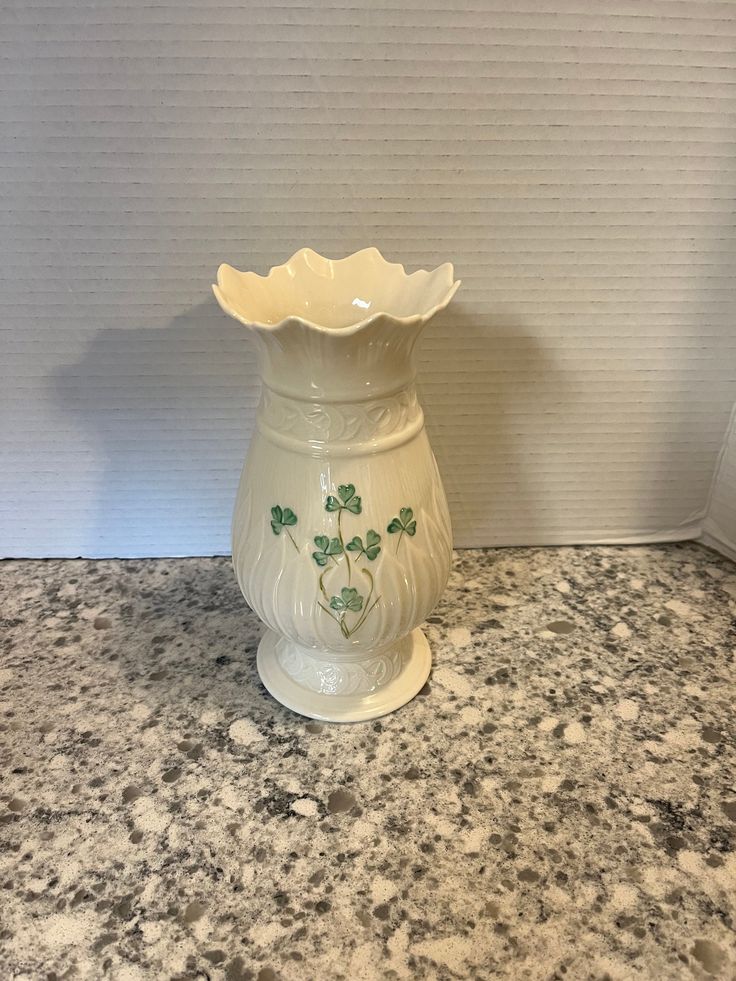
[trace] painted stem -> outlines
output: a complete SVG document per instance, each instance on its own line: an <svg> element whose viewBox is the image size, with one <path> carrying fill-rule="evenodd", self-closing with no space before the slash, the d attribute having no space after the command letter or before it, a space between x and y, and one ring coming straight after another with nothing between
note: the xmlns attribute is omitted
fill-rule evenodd
<svg viewBox="0 0 736 981"><path fill-rule="evenodd" d="M348 576L348 585L351 585L351 564L349 556L344 544L341 525L343 510L342 506L338 512L338 536L342 550L346 560Z"/></svg>
<svg viewBox="0 0 736 981"><path fill-rule="evenodd" d="M370 582L370 587L368 595L366 599L362 614L350 632L351 634L357 631L364 621L370 611L369 606L374 587L374 580L372 574L366 569L360 569L368 578Z"/></svg>
<svg viewBox="0 0 736 981"><path fill-rule="evenodd" d="M342 627L342 622L330 609L326 607L321 603L318 602L318 606L329 616Z"/></svg>
<svg viewBox="0 0 736 981"><path fill-rule="evenodd" d="M368 615L372 610L378 604L381 599L380 595L375 598L375 599L370 607L367 609L363 619L364 621Z"/></svg>
<svg viewBox="0 0 736 981"><path fill-rule="evenodd" d="M294 546L295 550L299 553L299 548L296 543L288 528L285 528L286 531L289 538Z"/></svg>
<svg viewBox="0 0 736 981"><path fill-rule="evenodd" d="M381 598L379 594L370 606L371 607L366 607L365 611L359 622L354 626L351 632L352 633L356 632L365 620L369 614L372 610L377 605Z"/></svg>

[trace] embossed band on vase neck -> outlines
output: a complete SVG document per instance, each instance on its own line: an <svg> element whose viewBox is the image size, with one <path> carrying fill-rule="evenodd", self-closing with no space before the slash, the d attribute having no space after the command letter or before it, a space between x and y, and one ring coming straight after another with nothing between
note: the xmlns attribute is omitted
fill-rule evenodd
<svg viewBox="0 0 736 981"><path fill-rule="evenodd" d="M384 397L358 401L332 402L297 399L278 393L264 384L257 417L257 429L263 437L273 444L292 451L313 456L343 456L384 451L402 445L412 439L423 428L424 416L418 400L415 385L410 385Z"/></svg>

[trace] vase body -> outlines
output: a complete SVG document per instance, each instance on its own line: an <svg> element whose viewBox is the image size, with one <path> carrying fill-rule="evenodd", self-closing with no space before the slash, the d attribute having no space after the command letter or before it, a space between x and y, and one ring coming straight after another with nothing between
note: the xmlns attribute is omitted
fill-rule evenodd
<svg viewBox="0 0 736 981"><path fill-rule="evenodd" d="M233 516L232 547L234 569L246 601L268 628L258 648L258 673L272 695L291 709L313 718L335 721L358 721L384 715L410 700L424 686L432 664L428 644L419 627L438 602L448 579L453 548L447 503L416 392L413 348L428 317L412 317L399 324L394 316L375 315L367 323L326 330L295 317L255 331L262 387L256 427L241 477Z"/></svg>

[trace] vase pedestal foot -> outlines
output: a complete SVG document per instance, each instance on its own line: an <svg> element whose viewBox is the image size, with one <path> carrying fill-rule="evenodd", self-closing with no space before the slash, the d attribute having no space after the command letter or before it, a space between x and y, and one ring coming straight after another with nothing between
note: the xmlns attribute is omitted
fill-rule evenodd
<svg viewBox="0 0 736 981"><path fill-rule="evenodd" d="M257 668L264 686L277 701L299 714L322 721L355 722L370 720L390 713L410 701L423 687L429 676L431 668L431 654L428 642L421 629L417 628L391 648L376 655L367 654L360 658L337 655L303 648L269 630L262 636L257 653Z"/></svg>

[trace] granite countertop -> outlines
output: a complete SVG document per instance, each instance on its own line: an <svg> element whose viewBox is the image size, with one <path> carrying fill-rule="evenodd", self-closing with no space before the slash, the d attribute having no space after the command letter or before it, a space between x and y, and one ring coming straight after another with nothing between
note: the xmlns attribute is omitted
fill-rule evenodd
<svg viewBox="0 0 736 981"><path fill-rule="evenodd" d="M318 724L290 713L265 694L255 670L255 648L262 629L239 594L227 559L5 562L0 698L0 977L35 979L331 979L496 978L529 979L732 978L736 975L736 753L734 747L736 566L698 545L478 550L458 552L450 585L427 630L436 660L431 680L415 701L391 717L352 726Z"/></svg>

